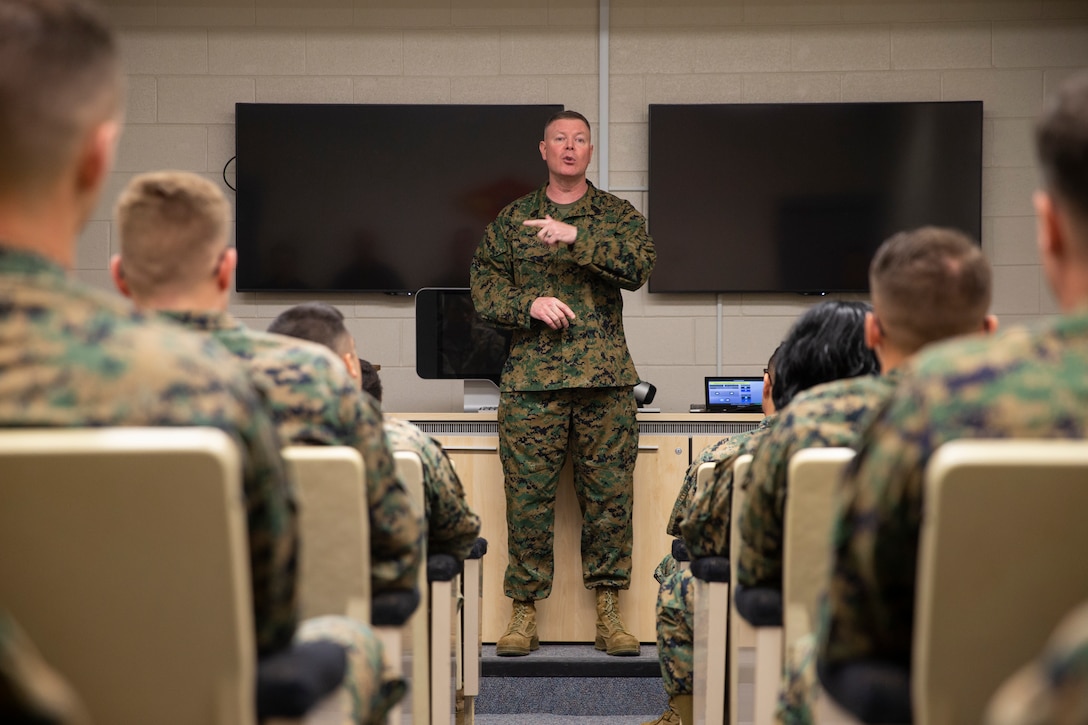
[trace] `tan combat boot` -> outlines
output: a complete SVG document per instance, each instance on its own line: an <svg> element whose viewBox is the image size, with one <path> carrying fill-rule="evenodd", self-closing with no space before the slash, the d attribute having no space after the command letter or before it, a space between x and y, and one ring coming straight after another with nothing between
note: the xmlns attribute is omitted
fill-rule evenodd
<svg viewBox="0 0 1088 725"><path fill-rule="evenodd" d="M534 602L514 600L511 620L505 633L496 644L496 654L500 656L523 656L539 648Z"/></svg>
<svg viewBox="0 0 1088 725"><path fill-rule="evenodd" d="M670 708L674 708L679 715L679 721L684 725L694 725L693 708L693 694L684 694L670 697Z"/></svg>
<svg viewBox="0 0 1088 725"><path fill-rule="evenodd" d="M641 725L683 725L681 715L673 705L674 698L670 697L669 703L663 714L653 721L647 721Z"/></svg>
<svg viewBox="0 0 1088 725"><path fill-rule="evenodd" d="M610 655L630 656L640 654L640 644L638 639L627 631L621 619L618 609L618 590L614 588L604 587L596 589L597 603L597 615L595 649L604 650Z"/></svg>

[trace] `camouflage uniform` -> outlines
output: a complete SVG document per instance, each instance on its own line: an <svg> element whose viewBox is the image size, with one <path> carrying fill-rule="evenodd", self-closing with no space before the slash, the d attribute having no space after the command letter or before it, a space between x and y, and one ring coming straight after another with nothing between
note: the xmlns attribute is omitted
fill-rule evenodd
<svg viewBox="0 0 1088 725"><path fill-rule="evenodd" d="M896 370L884 375L838 380L813 387L798 394L782 412L774 429L755 451L746 487L745 507L739 512L739 551L735 553L738 584L749 587L764 586L782 590L782 562L786 497L788 493L787 475L790 458L804 448L852 447L863 425L889 398L901 374Z"/></svg>
<svg viewBox="0 0 1088 725"><path fill-rule="evenodd" d="M1036 328L1015 328L990 338L972 338L925 348L915 359L888 404L861 436L858 454L845 479L833 541L832 577L829 589L829 605L821 618L818 658L820 676L840 663L876 659L910 668L917 556L922 511L923 471L934 451L945 441L960 438L1085 438L1088 415L1088 311L1082 310L1047 322Z"/></svg>
<svg viewBox="0 0 1088 725"><path fill-rule="evenodd" d="M1035 661L1025 666L999 689L991 702L986 719L987 725L1082 725L1088 721L1088 604L1082 604L1066 617L1053 634L1041 656Z"/></svg>
<svg viewBox="0 0 1088 725"><path fill-rule="evenodd" d="M759 427L739 436L733 437L739 445L735 451L719 460L715 468L714 476L704 490L696 491L686 512L679 520L679 528L691 559L708 556L729 557L732 494L734 485L733 466L738 456L756 451L764 439L778 424L780 414L764 417Z"/></svg>
<svg viewBox="0 0 1088 725"><path fill-rule="evenodd" d="M343 363L327 347L296 338L251 330L223 312L162 312L164 316L194 330L209 333L244 363L256 385L265 395L282 440L294 444L342 445L355 447L362 456L366 473L370 528L372 584L375 590L414 588L421 556L422 528L418 514L404 486L396 476L392 455L384 434L381 413L368 396L362 396Z"/></svg>
<svg viewBox="0 0 1088 725"><path fill-rule="evenodd" d="M657 258L643 218L629 203L590 185L585 195L574 204L559 206L547 198L546 186L509 204L488 227L471 266L472 300L482 318L513 329L511 350L502 374L499 412L500 455L505 475L510 559L505 578L505 592L509 597L528 601L548 597L552 582L554 503L559 474L570 448L574 464L575 490L583 511L582 542L583 577L587 587L629 587L632 543L631 505L638 436L636 408L631 389L639 380L623 333L621 289L636 290L646 282ZM529 315L533 300L552 295L567 304L577 316L566 329L552 330ZM579 228L574 244L546 245L537 238L535 229L521 225L526 219L543 219L546 214Z"/></svg>
<svg viewBox="0 0 1088 725"><path fill-rule="evenodd" d="M409 422L387 417L385 421L385 431L392 449L414 451L420 455L423 465L423 477L427 527L427 549L429 554L441 553L449 554L462 561L467 557L480 533L481 524L479 518L468 505L462 485L452 464L439 443Z"/></svg>
<svg viewBox="0 0 1088 725"><path fill-rule="evenodd" d="M151 322L132 312L122 301L69 280L62 268L36 255L0 248L0 427L209 426L222 429L235 440L243 461L243 485L246 498L252 596L258 651L261 656L282 649L290 643L297 625L296 577L297 555L296 501L279 453L280 442L261 398L234 359L213 340L198 337L172 326Z"/></svg>
<svg viewBox="0 0 1088 725"><path fill-rule="evenodd" d="M749 439L754 436L757 440L764 435L774 422L776 416L770 415L765 417L755 429L727 437L706 446L689 465L667 524L667 533L677 538L681 538L680 523L687 515L695 496L698 470L703 463L714 462L726 459L735 460L742 449L748 449ZM658 566L654 577L660 583L679 568L676 562L669 553Z"/></svg>
<svg viewBox="0 0 1088 725"><path fill-rule="evenodd" d="M745 504L739 519L740 548L735 556L738 584L745 586L764 586L782 590L785 503L788 492L787 474L790 458L798 451L807 448L853 446L865 424L889 398L902 374L897 369L880 376L866 376L829 382L799 393L782 412L779 423L756 451L751 467ZM790 725L805 725L813 722L812 705L817 695L813 639L808 637L799 642L785 642L787 653L784 682L779 698L777 716L780 722Z"/></svg>
<svg viewBox="0 0 1088 725"><path fill-rule="evenodd" d="M676 570L661 579L656 611L658 654L665 690L671 696L691 693L693 686L693 669L694 639L693 635L694 587L691 572ZM716 488L725 491L725 545L717 554L698 554L728 556L728 505L733 487L732 466L738 456L752 452L774 427L777 416L765 416L757 428L728 438L706 447L689 467L669 523L670 533L674 533L677 525L682 530L689 517L684 508L684 501L706 503L717 500L721 497L710 495L710 489ZM718 460L713 481L706 491L695 491L696 471L703 461Z"/></svg>
<svg viewBox="0 0 1088 725"><path fill-rule="evenodd" d="M343 685L333 693L333 703L322 702L320 716L312 718L323 723L337 723L341 725L379 725L385 723L388 711L402 699L407 690L407 683L401 676L391 674L384 680L376 674L383 672L383 647L368 625L340 616L324 616L305 620L300 626L296 638L297 642L320 641L336 642L344 647L347 655L347 671Z"/></svg>
<svg viewBox="0 0 1088 725"><path fill-rule="evenodd" d="M821 695L816 675L816 638L814 634L808 633L791 642L784 643L783 679L777 699L774 721L780 725L815 725L816 701Z"/></svg>

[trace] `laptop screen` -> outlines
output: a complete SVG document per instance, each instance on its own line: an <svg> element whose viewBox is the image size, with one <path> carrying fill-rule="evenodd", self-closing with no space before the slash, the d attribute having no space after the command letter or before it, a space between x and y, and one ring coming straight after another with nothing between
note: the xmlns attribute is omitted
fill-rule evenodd
<svg viewBox="0 0 1088 725"><path fill-rule="evenodd" d="M761 412L763 395L763 377L705 377L705 398L706 410L710 412Z"/></svg>

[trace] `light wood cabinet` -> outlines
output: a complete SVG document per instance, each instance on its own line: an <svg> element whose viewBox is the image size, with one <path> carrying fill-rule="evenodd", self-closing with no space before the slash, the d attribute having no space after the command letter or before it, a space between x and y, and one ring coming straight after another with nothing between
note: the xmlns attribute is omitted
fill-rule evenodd
<svg viewBox="0 0 1088 725"><path fill-rule="evenodd" d="M726 416L640 414L640 444L634 479L632 588L620 594L621 611L628 628L644 643L656 643L655 612L658 585L653 576L654 569L672 545L665 527L692 454L697 454L706 443L755 427L761 416ZM503 578L507 561L506 508L495 418L493 413L396 416L411 420L442 443L457 469L470 504L482 520L482 536L490 542L483 569L484 585L482 632L483 642L495 642L505 630L510 614L510 601L503 592ZM561 475L556 508L555 541L555 573L551 597L537 602L539 635L542 642L592 642L595 635L595 596L582 583L580 545L581 516L573 489L569 460Z"/></svg>

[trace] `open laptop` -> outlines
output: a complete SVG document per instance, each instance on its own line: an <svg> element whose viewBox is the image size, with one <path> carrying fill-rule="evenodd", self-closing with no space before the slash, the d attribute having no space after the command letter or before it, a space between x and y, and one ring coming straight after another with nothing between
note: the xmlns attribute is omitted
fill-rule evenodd
<svg viewBox="0 0 1088 725"><path fill-rule="evenodd" d="M763 386L763 377L731 376L733 377L707 376L704 383L705 399L705 411L710 412L724 412L757 413L762 412Z"/></svg>

